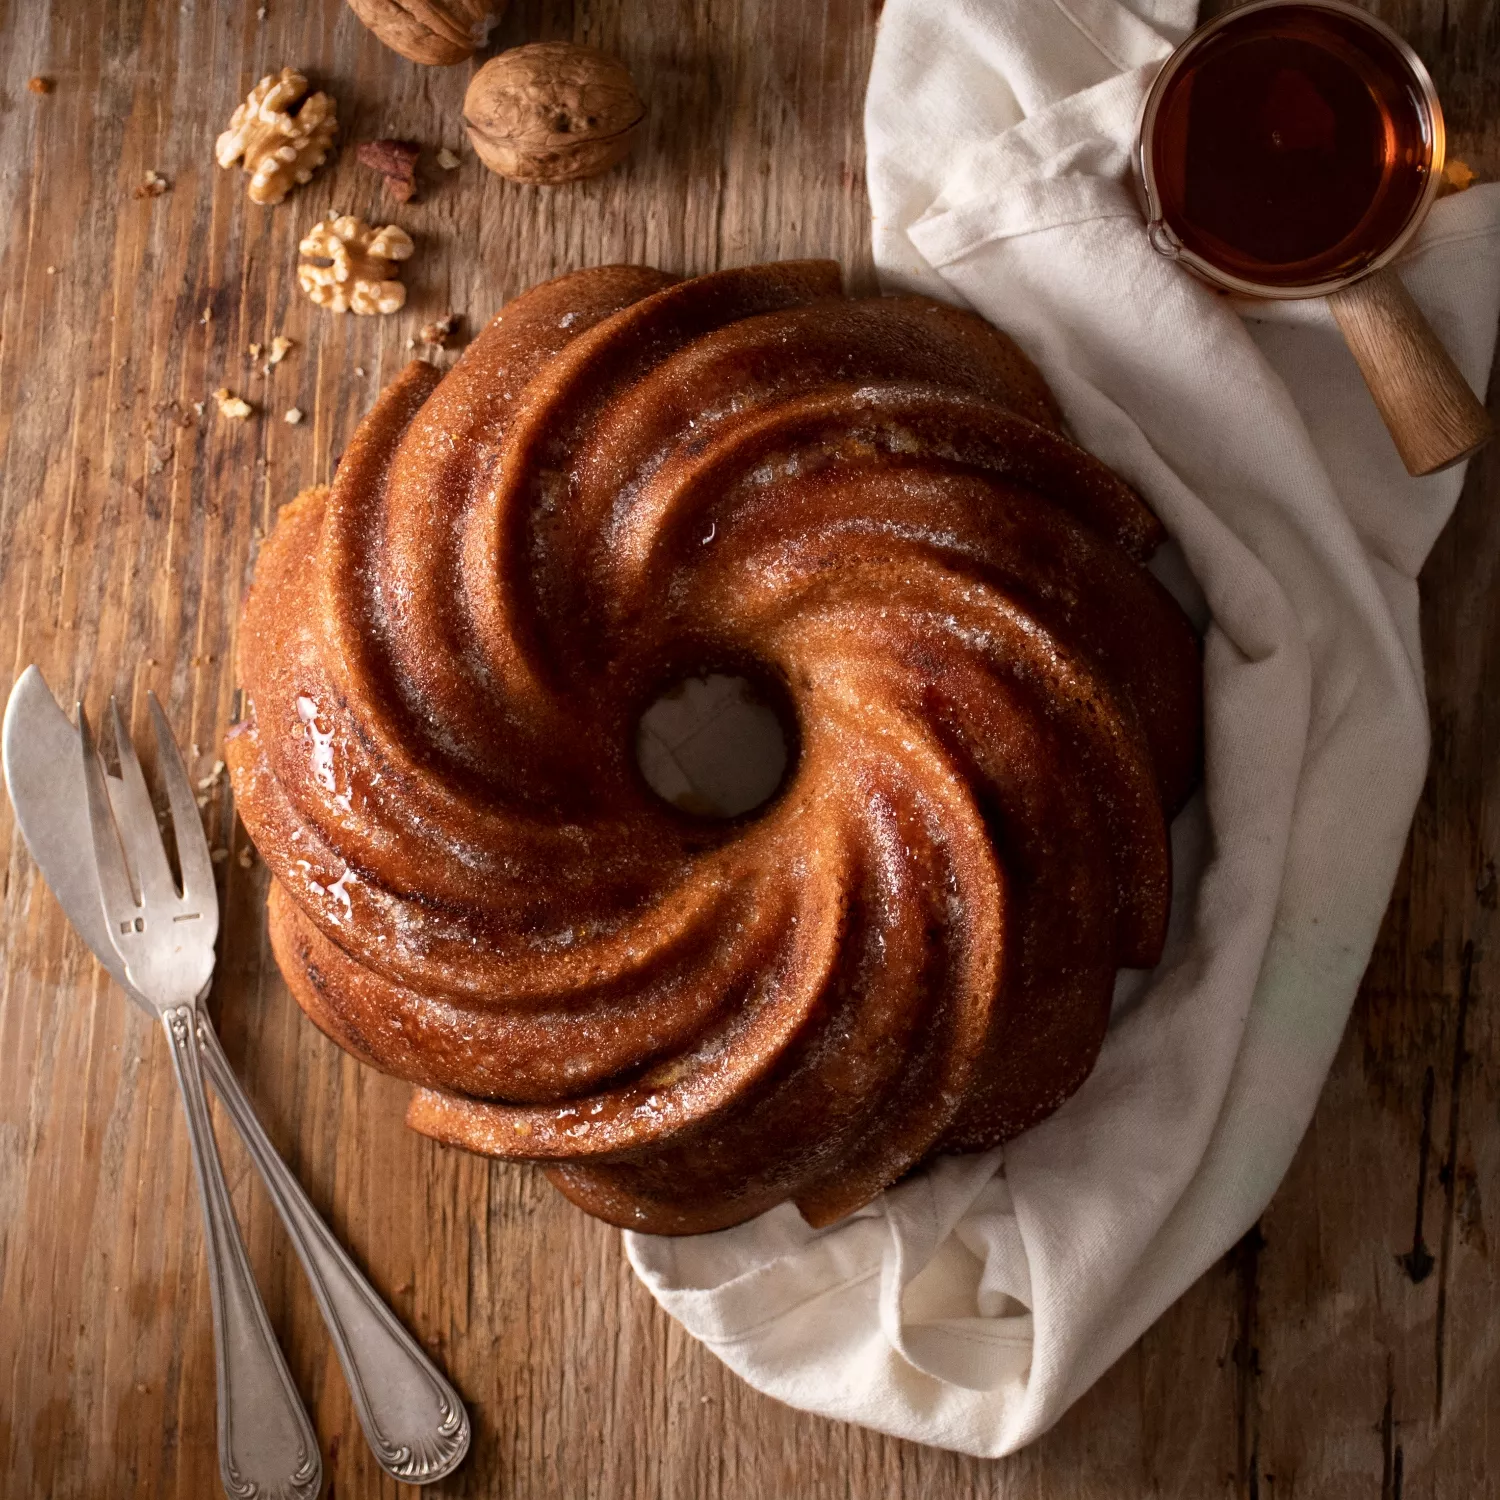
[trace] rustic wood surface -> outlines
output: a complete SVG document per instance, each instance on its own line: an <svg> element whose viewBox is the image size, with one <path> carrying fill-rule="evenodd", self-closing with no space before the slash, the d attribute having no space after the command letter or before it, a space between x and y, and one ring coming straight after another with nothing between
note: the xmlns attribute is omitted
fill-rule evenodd
<svg viewBox="0 0 1500 1500"><path fill-rule="evenodd" d="M329 468L421 322L457 309L471 330L528 283L591 262L642 259L684 273L787 255L837 255L860 285L871 281L859 114L879 0L525 0L510 9L499 42L572 36L622 53L652 104L649 130L630 165L597 182L548 193L501 183L464 148L459 106L471 68L421 69L388 53L335 1L0 0L0 691L33 660L62 697L121 695L138 727L152 687L208 777L235 696L231 654L238 597L276 507ZM673 1325L631 1278L615 1232L578 1214L533 1172L445 1151L402 1128L403 1087L357 1066L304 1022L279 980L264 943L264 871L244 866L226 786L215 782L206 815L223 862L224 930L214 1008L229 1052L275 1141L378 1286L434 1350L472 1405L474 1452L440 1495L543 1497L802 1497L1465 1496L1500 1493L1500 876L1500 446L1473 465L1458 511L1424 574L1424 632L1435 733L1431 775L1382 939L1312 1129L1260 1227L1167 1313L1043 1442L1007 1462L978 1462L793 1412L743 1386ZM196 1196L168 1058L151 1025L113 992L41 883L0 798L0 1487L7 1498L217 1495L212 1341ZM239 1143L226 1133L223 1153L258 1279L323 1443L328 1496L394 1495L367 1452L310 1294ZM211 142L255 78L292 63L337 96L345 150L308 187L274 210L248 204L242 177L214 167ZM1455 151L1488 178L1500 177L1500 0L1384 0L1381 10L1421 48L1448 102ZM383 321L323 316L300 296L293 272L298 234L331 206L399 221L417 237L409 309ZM445 174L425 155L421 198L392 214L347 145L380 134L460 149L463 165ZM270 376L257 374L245 350L284 331L298 347ZM258 407L245 423L218 418L210 394L226 385ZM135 196L148 169L171 181L162 197Z"/></svg>

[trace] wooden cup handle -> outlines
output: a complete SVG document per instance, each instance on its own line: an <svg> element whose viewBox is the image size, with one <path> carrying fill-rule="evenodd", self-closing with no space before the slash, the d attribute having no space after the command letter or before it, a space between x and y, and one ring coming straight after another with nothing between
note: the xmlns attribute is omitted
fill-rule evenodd
<svg viewBox="0 0 1500 1500"><path fill-rule="evenodd" d="M1416 476L1432 473L1470 456L1492 436L1491 419L1395 272L1384 267L1328 297L1330 307L1409 473Z"/></svg>

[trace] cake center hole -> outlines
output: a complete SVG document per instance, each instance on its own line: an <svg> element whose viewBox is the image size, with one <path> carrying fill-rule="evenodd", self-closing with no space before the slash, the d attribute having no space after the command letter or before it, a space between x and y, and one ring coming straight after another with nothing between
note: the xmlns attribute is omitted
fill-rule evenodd
<svg viewBox="0 0 1500 1500"><path fill-rule="evenodd" d="M753 810L769 800L784 780L789 758L788 737L777 711L749 679L725 673L685 678L671 685L643 714L637 730L636 759L646 781L662 799L685 812L730 820Z"/></svg>

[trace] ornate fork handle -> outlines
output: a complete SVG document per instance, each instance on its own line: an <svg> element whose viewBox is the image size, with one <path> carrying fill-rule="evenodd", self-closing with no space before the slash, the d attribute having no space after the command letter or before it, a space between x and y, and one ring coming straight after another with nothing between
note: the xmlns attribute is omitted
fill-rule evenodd
<svg viewBox="0 0 1500 1500"><path fill-rule="evenodd" d="M203 1212L217 1364L218 1436L221 1473L227 1493L236 1500L312 1500L321 1486L321 1463L317 1442L258 1293L232 1207L209 1118L195 1033L196 1008L178 1004L161 1012L182 1097Z"/></svg>
<svg viewBox="0 0 1500 1500"><path fill-rule="evenodd" d="M461 1399L366 1280L328 1228L264 1132L227 1059L207 1015L197 1012L198 1036L207 1073L261 1173L309 1279L342 1366L366 1437L382 1468L405 1483L431 1483L451 1473L464 1457L470 1442L469 1420Z"/></svg>

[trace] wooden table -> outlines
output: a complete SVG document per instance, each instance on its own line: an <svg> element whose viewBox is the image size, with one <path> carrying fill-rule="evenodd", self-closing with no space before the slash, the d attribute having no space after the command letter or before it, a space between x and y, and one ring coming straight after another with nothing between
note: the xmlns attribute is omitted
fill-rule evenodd
<svg viewBox="0 0 1500 1500"><path fill-rule="evenodd" d="M872 283L859 115L879 0L549 0L514 4L500 42L571 36L622 53L651 101L651 125L630 166L594 183L548 193L502 183L466 151L459 110L470 68L420 69L384 50L336 0L119 0L5 1L0 17L0 689L33 660L64 698L121 695L138 729L152 687L209 779L235 695L232 649L239 595L276 507L330 467L422 321L458 309L471 330L532 281L588 263L633 259L688 273L783 256L832 255ZM1500 444L1473 466L1458 511L1424 573L1424 633L1435 735L1431 775L1380 945L1310 1133L1258 1229L1187 1294L1044 1440L1010 1461L978 1462L791 1411L745 1387L674 1326L630 1276L615 1232L570 1208L535 1172L444 1150L402 1128L405 1089L349 1060L304 1021L279 980L264 939L265 872L250 863L222 779L209 781L210 840L223 849L224 935L214 1006L229 1053L277 1144L380 1288L443 1361L473 1409L473 1456L439 1494L529 1497L794 1497L1441 1496L1500 1494L1500 692ZM150 1024L113 991L42 885L0 798L0 1494L17 1497L215 1496L213 1351L196 1197L167 1054ZM305 1282L239 1143L226 1133L224 1157L256 1272L323 1444L329 1497L395 1493L371 1462ZM282 208L258 209L211 157L214 137L256 77L292 63L336 95L346 150ZM1488 178L1500 177L1500 0L1385 0L1380 9L1419 46L1448 101L1456 151ZM417 237L408 310L384 320L325 316L300 296L293 272L298 235L330 206L397 219ZM456 172L425 165L422 197L393 216L346 144L384 134L461 150ZM297 346L271 376L258 375L245 349L282 332ZM220 419L211 398L224 385L257 405L250 421ZM149 169L171 181L161 197L135 195Z"/></svg>

